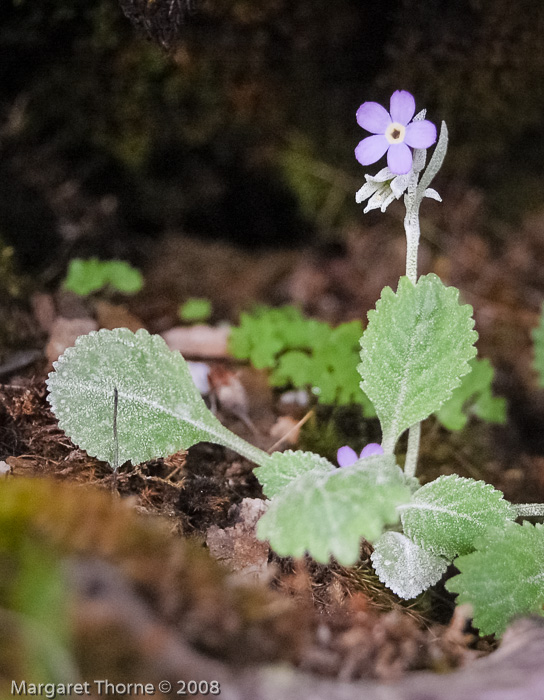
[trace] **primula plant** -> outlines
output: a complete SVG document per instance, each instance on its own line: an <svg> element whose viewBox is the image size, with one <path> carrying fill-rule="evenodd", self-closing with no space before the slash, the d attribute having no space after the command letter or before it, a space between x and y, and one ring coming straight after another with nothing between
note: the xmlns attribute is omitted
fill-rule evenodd
<svg viewBox="0 0 544 700"><path fill-rule="evenodd" d="M308 554L324 564L332 557L347 567L358 562L362 538L375 545L371 560L379 578L401 598L412 599L440 580L452 561L460 573L449 580L446 587L473 608L474 623L483 634L502 633L514 614L542 613L544 598L544 526L515 522L518 517L544 515L544 505L512 505L490 484L454 475L444 476L422 486L416 476L421 422L443 408L472 372L477 372L474 323L471 306L460 303L458 289L445 286L435 274L418 277L419 211L424 196L440 201L439 195L429 188L445 157L448 137L445 122L439 133L422 111L415 116L415 100L409 92L397 90L392 96L389 112L374 102L365 102L356 113L359 124L372 133L356 149L356 157L367 166L387 154L388 166L375 176L366 175L367 182L357 194L357 201L368 199L367 209L382 208L404 195L407 246L406 271L395 290L385 287L360 339L359 386L372 403L382 428L382 445L368 445L359 456L348 445L338 452L339 467L317 454L301 451L266 453L227 430L206 407L180 354L169 350L163 340L140 329L135 335L126 329L102 330L82 337L59 359L48 379L49 399L60 426L81 448L114 466L166 456L201 441L217 442L236 451L258 465L255 471L269 505L258 524L258 535L280 555L298 557ZM396 461L398 439L407 432L408 438L403 470ZM478 399L489 404L489 373L483 372ZM461 403L478 392L465 388ZM428 149L436 143L427 166ZM459 406L451 414L458 418Z"/></svg>

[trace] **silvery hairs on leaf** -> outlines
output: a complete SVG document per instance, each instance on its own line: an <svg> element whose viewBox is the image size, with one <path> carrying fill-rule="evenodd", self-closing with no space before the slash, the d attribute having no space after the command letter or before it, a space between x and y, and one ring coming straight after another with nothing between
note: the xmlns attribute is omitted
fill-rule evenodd
<svg viewBox="0 0 544 700"><path fill-rule="evenodd" d="M447 569L449 562L444 558L420 547L402 533L393 531L387 531L375 543L371 560L379 579L397 595L407 600L414 598L440 580Z"/></svg>
<svg viewBox="0 0 544 700"><path fill-rule="evenodd" d="M402 472L395 462L394 455L376 455L360 460L355 464L338 470L324 459L310 453L291 452L277 457L274 463L266 468L265 487L272 498L269 508L259 521L257 528L257 538L268 540L273 550L281 556L301 557L307 552L318 562L327 563L332 555L341 565L350 566L359 559L361 538L373 542L380 536L387 525L398 523L398 506L410 502L411 494ZM256 475L259 479L261 470L256 469Z"/></svg>
<svg viewBox="0 0 544 700"><path fill-rule="evenodd" d="M78 338L74 347L68 348L54 365L55 371L50 373L47 382L49 393L48 400L61 428L80 447L90 455L114 465L130 461L136 464L154 458L167 456L202 441L213 442L229 447L256 463L266 464L270 458L267 454L232 433L209 411L192 379L186 362L179 352L171 351L161 337L142 330L133 333L124 327L110 331L103 329Z"/></svg>
<svg viewBox="0 0 544 700"><path fill-rule="evenodd" d="M361 339L361 364L357 367L362 379L361 387L374 406L382 427L382 446L386 454L393 451L396 442L404 430L426 418L448 400L455 388L460 385L462 377L472 369L468 362L476 353L475 342L478 334L473 330L472 306L459 304L459 291L452 287L446 287L435 274L420 277L415 286L407 277L401 277L396 294L388 287L384 288L375 309L368 312L368 324Z"/></svg>

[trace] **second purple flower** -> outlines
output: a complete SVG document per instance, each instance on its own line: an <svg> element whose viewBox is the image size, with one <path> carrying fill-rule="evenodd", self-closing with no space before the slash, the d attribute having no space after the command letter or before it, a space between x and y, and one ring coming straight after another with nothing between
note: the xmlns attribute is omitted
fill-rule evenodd
<svg viewBox="0 0 544 700"><path fill-rule="evenodd" d="M359 108L356 115L359 126L374 134L362 140L355 149L355 155L360 164L365 166L377 162L387 151L387 164L392 173L399 175L408 173L412 166L412 153L411 148L422 149L428 148L436 142L437 134L436 126L428 120L422 120L412 121L415 113L415 100L411 93L400 90L393 93L390 100L390 112L376 102L365 102Z"/></svg>

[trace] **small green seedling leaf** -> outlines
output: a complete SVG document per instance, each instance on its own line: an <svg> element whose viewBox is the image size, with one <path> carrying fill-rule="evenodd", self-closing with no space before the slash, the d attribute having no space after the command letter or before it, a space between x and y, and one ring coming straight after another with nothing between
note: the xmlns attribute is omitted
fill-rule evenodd
<svg viewBox="0 0 544 700"><path fill-rule="evenodd" d="M384 533L375 543L371 561L380 580L398 596L406 600L414 598L441 579L448 566L449 561L419 546L403 534L395 531L390 531Z"/></svg>
<svg viewBox="0 0 544 700"><path fill-rule="evenodd" d="M380 455L366 458L349 467L335 469L331 463L329 472L325 472L320 465L291 481L288 488L281 489L273 499L267 511L261 518L257 527L258 538L269 540L272 548L281 556L301 557L307 552L318 562L327 563L331 556L344 565L352 565L359 559L361 538L373 541L379 537L386 525L398 522L397 506L410 500L410 490L405 483L403 472L396 465L393 456ZM297 457L293 457L293 471L300 468Z"/></svg>
<svg viewBox="0 0 544 700"><path fill-rule="evenodd" d="M488 359L480 359L474 358L470 361L471 371L463 377L460 385L454 390L450 399L440 407L436 415L441 424L449 430L460 430L465 427L470 414L474 414L479 418L488 422L504 424L506 420L506 400L501 397L494 397L492 393L492 384L494 376L494 370Z"/></svg>
<svg viewBox="0 0 544 700"><path fill-rule="evenodd" d="M309 388L320 404L361 404L365 417L376 416L373 406L360 388L357 370L359 340L362 334L362 324L358 321L345 322L334 328L321 321L305 318L296 307L287 306L280 309L261 307L252 314L242 314L239 327L232 329L229 341L229 350L236 359L249 359L257 369L270 369L270 382L272 386L282 387L289 385L298 388Z"/></svg>
<svg viewBox="0 0 544 700"><path fill-rule="evenodd" d="M321 473L328 474L334 467L327 459L311 452L288 450L284 452L275 452L270 455L269 462L256 470L255 474L263 488L264 493L269 499L273 498L284 488L297 478L310 471L315 475Z"/></svg>
<svg viewBox="0 0 544 700"><path fill-rule="evenodd" d="M534 345L534 367L538 374L539 384L542 389L544 386L544 305L543 303L538 327L534 329L532 333Z"/></svg>
<svg viewBox="0 0 544 700"><path fill-rule="evenodd" d="M427 484L415 492L410 503L399 507L404 533L417 544L436 555L440 555L452 560L455 556L470 553L474 548L474 542L490 526L504 527L509 520L515 519L516 512L512 505L504 500L502 493L484 482L451 475L441 477Z"/></svg>
<svg viewBox="0 0 544 700"><path fill-rule="evenodd" d="M96 258L86 260L80 259L74 259L70 261L66 278L63 284L64 288L71 291L80 296L86 296L100 290L109 285L113 290L126 294L136 294L143 286L143 278L140 272L125 261L102 261Z"/></svg>
<svg viewBox="0 0 544 700"><path fill-rule="evenodd" d="M448 581L445 586L450 592L458 594L457 602L461 604L468 603L472 606L474 618L473 622L483 635L493 634L502 635L513 616L535 614L543 615L544 595L544 525L533 525L526 521L521 525L510 521L505 528L491 528L475 543L476 551L456 559L454 563L461 573Z"/></svg>
<svg viewBox="0 0 544 700"><path fill-rule="evenodd" d="M48 377L49 402L60 426L72 440L91 455L115 465L117 445L119 464L129 461L135 463L169 455L205 440L227 446L257 463L266 463L270 457L227 430L208 409L193 382L185 361L179 352L171 351L161 337L142 330L133 333L124 327L110 331L102 330L78 338L74 347L68 349L54 365L55 370ZM115 389L117 393L116 442L113 429Z"/></svg>
<svg viewBox="0 0 544 700"><path fill-rule="evenodd" d="M208 299L200 298L192 298L189 299L179 307L178 315L182 321L193 323L200 322L208 320L212 312L212 304Z"/></svg>
<svg viewBox="0 0 544 700"><path fill-rule="evenodd" d="M478 336L473 329L472 306L459 304L457 288L445 287L436 275L431 274L420 278L415 286L406 276L400 279L397 294L386 286L375 309L369 312L369 324L361 340L361 363L358 368L362 378L361 387L373 404L382 425L384 450L391 453L399 436L409 427L423 420L440 407L460 383L460 378L470 370L469 361L477 353L474 344Z"/></svg>

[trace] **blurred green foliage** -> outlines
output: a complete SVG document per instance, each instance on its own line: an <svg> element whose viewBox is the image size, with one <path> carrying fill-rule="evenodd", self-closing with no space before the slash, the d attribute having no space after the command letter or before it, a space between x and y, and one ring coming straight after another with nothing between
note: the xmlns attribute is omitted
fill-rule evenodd
<svg viewBox="0 0 544 700"><path fill-rule="evenodd" d="M534 328L532 332L532 336L534 345L534 357L533 366L537 373L539 386L544 389L544 303L542 306L538 327Z"/></svg>
<svg viewBox="0 0 544 700"><path fill-rule="evenodd" d="M189 299L180 306L178 314L181 320L189 323L202 322L208 320L212 312L212 304L208 299L196 298Z"/></svg>
<svg viewBox="0 0 544 700"><path fill-rule="evenodd" d="M502 397L494 397L492 391L492 385L494 377L494 370L489 360L475 358L470 361L471 371L462 378L460 386L455 389L450 399L437 412L437 419L449 430L461 430L467 423L470 415L474 415L480 419L489 423L504 424L506 420L506 400Z"/></svg>
<svg viewBox="0 0 544 700"><path fill-rule="evenodd" d="M257 369L271 369L270 381L273 386L292 386L298 388L309 387L321 404L347 404L356 403L362 405L365 416L370 417L375 415L372 405L359 387L360 378L357 372L359 341L363 331L361 322L353 321L333 328L323 321L305 318L296 307L288 306L276 309L264 307L257 308L252 314L242 313L239 327L232 328L229 341L231 354L238 359L249 359Z"/></svg>
<svg viewBox="0 0 544 700"><path fill-rule="evenodd" d="M72 259L69 264L67 275L63 283L64 288L80 296L86 296L106 288L128 295L134 294L142 289L144 281L141 273L127 262L117 260L103 261L96 258L84 259Z"/></svg>
<svg viewBox="0 0 544 700"><path fill-rule="evenodd" d="M26 513L8 509L0 513L0 688L9 691L12 678L28 679L34 682L65 682L77 680L73 662L67 651L69 644L69 627L67 619L67 601L61 563L56 552L44 543L28 536L25 525Z"/></svg>
<svg viewBox="0 0 544 700"><path fill-rule="evenodd" d="M239 326L232 329L229 340L229 350L234 357L250 361L258 369L269 369L271 386L282 387L309 388L321 404L340 406L354 404L362 406L363 414L367 418L376 416L373 406L360 387L360 376L357 371L363 326L359 321L344 323L334 328L324 322L304 317L296 307L287 306L280 308L257 307L253 313L241 313ZM504 423L506 419L506 400L492 395L493 369L488 359L473 359L470 363L472 371L464 377L449 399L435 414L440 423L449 430L462 430L472 415L489 423Z"/></svg>

